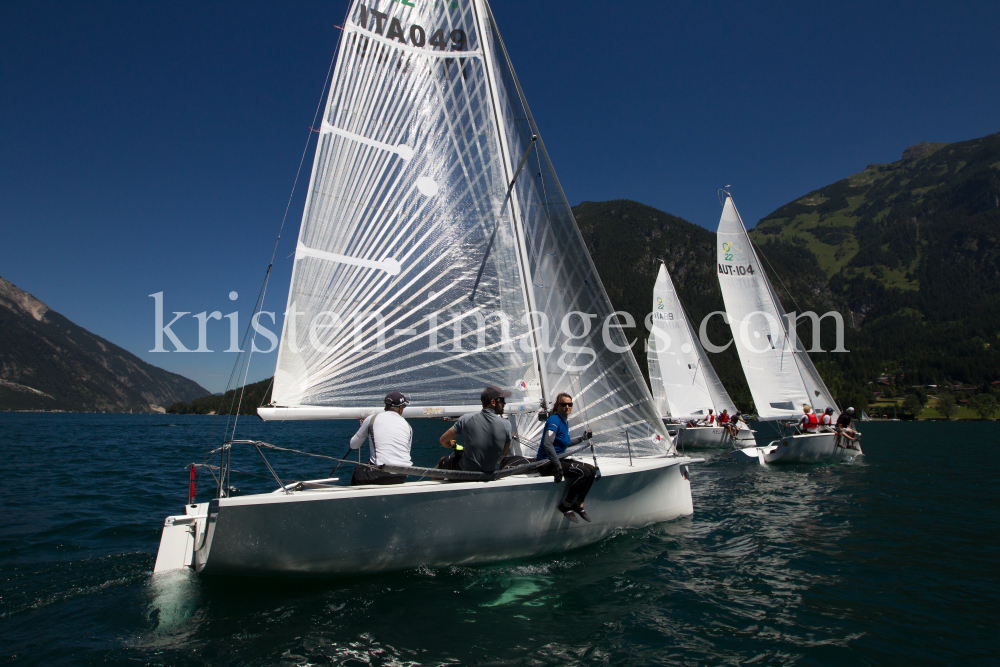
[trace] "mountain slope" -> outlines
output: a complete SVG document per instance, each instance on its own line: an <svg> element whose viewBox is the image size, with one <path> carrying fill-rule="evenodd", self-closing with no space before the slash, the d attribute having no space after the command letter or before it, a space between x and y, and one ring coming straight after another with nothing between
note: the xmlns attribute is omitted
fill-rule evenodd
<svg viewBox="0 0 1000 667"><path fill-rule="evenodd" d="M644 375L648 375L645 347L648 331L643 320L651 310L653 286L659 266L659 258L664 258L685 307L696 328L707 314L724 309L715 269L715 237L713 233L683 219L633 201L616 200L605 202L584 202L572 208L578 225L613 305L619 310L629 312L635 320L636 328L624 330L630 340L639 339L632 348ZM750 394L734 351L731 347L727 352L712 356L712 363L738 406L750 409ZM731 338L720 316L710 319L708 330L710 339L722 345Z"/></svg>
<svg viewBox="0 0 1000 667"><path fill-rule="evenodd" d="M1000 340L1000 133L955 144L922 143L905 150L899 162L869 165L864 171L818 190L784 206L762 219L750 235L765 253L793 250L817 265L827 277L831 293L848 305L852 323L857 329L850 359L845 359L855 377L876 377L886 371L906 378L906 384L961 382L979 385L1000 378L1000 356L995 349Z"/></svg>
<svg viewBox="0 0 1000 667"><path fill-rule="evenodd" d="M148 412L160 407L206 395L208 391L191 380L148 364L129 352L84 329L47 307L44 303L0 277L0 409L33 409L79 411Z"/></svg>
<svg viewBox="0 0 1000 667"><path fill-rule="evenodd" d="M764 218L750 233L777 293L787 311L840 312L844 320L846 353L816 352L810 355L839 401L863 407L873 398L877 380L886 374L899 392L914 384L985 384L1000 379L1000 240L1000 133L979 139L951 144L919 144L905 151L900 162L868 166L864 171L793 201ZM713 232L634 201L621 200L608 202L583 202L572 210L614 306L633 314L640 328L649 308L659 258L664 258L695 328L712 311L724 310L715 270L715 238ZM734 349L709 357L739 408L749 409L752 402ZM709 338L719 345L731 340L731 333L718 316L708 326ZM827 322L822 329L822 348L833 349L835 329ZM809 322L802 322L797 335L809 345L812 339ZM645 351L641 341L633 349L645 373ZM644 340L648 332L641 328L629 333Z"/></svg>

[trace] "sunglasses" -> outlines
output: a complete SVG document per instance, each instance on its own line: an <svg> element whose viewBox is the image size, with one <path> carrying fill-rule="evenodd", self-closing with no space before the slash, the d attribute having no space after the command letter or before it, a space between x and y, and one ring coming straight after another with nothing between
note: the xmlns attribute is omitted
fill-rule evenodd
<svg viewBox="0 0 1000 667"><path fill-rule="evenodd" d="M573 402L562 402L558 404L557 403L557 407L573 407Z"/></svg>

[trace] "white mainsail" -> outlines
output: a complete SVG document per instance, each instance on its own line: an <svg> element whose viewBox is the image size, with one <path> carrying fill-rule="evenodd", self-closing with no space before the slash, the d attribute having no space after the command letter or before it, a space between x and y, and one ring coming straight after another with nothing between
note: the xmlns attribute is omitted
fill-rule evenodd
<svg viewBox="0 0 1000 667"><path fill-rule="evenodd" d="M790 336L786 314L761 267L748 235L731 197L727 194L717 232L717 261L720 284L733 337L760 419L771 420L799 418L802 404L808 404L818 411L837 405L797 338Z"/></svg>
<svg viewBox="0 0 1000 667"><path fill-rule="evenodd" d="M665 265L661 264L654 287L652 311L652 326L648 361L653 394L662 417L678 419L699 419L707 416L709 408L720 414L724 408L732 415L737 415L736 408L714 370L682 305Z"/></svg>
<svg viewBox="0 0 1000 667"><path fill-rule="evenodd" d="M513 405L535 407L564 391L576 397L575 427L591 426L604 453L625 452L627 443L638 453L664 453L671 445L569 208L485 1L456 3L353 3L345 26L323 122L300 232L274 382L272 406L260 414L286 418L351 415L350 409L376 408L387 391L398 388L429 415L477 408L479 391L488 384L511 389ZM533 414L517 414L521 438L535 437L541 426Z"/></svg>

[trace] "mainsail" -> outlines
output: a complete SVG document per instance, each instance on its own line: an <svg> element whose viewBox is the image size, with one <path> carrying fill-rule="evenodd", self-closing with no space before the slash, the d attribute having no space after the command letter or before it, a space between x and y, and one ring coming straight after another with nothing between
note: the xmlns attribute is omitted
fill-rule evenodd
<svg viewBox="0 0 1000 667"><path fill-rule="evenodd" d="M665 265L661 264L654 287L650 349L647 357L653 393L662 417L678 419L699 419L707 416L709 408L719 414L724 408L732 415L737 414L736 408L714 370L682 305Z"/></svg>
<svg viewBox="0 0 1000 667"><path fill-rule="evenodd" d="M717 233L717 259L719 280L733 337L759 416L760 420L776 420L800 417L802 404L808 404L818 411L837 405L797 337L789 335L788 318L761 266L746 230L731 198L727 194Z"/></svg>
<svg viewBox="0 0 1000 667"><path fill-rule="evenodd" d="M624 452L628 443L638 453L662 453L671 446L562 192L485 1L354 2L348 13L320 135L300 233L274 382L273 403L283 419L308 414L347 416L350 409L377 407L388 390L401 389L427 415L442 414L441 405L477 410L479 393L486 384L511 389L521 438L533 438L541 428L533 413L563 390L576 398L575 429L589 423L605 453Z"/></svg>

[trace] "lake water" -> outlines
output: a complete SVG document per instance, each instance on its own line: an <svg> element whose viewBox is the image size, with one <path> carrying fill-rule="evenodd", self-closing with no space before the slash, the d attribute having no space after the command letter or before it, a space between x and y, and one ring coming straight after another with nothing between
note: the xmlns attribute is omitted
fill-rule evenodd
<svg viewBox="0 0 1000 667"><path fill-rule="evenodd" d="M864 423L866 458L852 464L772 466L738 464L710 451L706 463L690 466L695 516L639 530L621 532L595 545L563 554L482 567L423 568L392 574L323 581L256 580L212 581L192 575L150 576L164 517L181 512L187 493L186 462L201 461L223 432L210 416L0 414L0 450L4 464L0 534L0 662L18 665L104 664L223 665L510 665L734 663L771 664L908 664L933 662L996 665L1000 654L1000 454L1000 437L991 423ZM339 457L353 425L345 423L266 424L244 417L236 434ZM276 454L269 456L283 478L324 477L331 466L322 460ZM415 459L425 465L441 455L435 441L447 424L413 420L419 442ZM234 478L244 492L274 488L266 478ZM245 453L234 457L234 468L266 474L260 463ZM200 478L199 501L210 498L209 482Z"/></svg>

